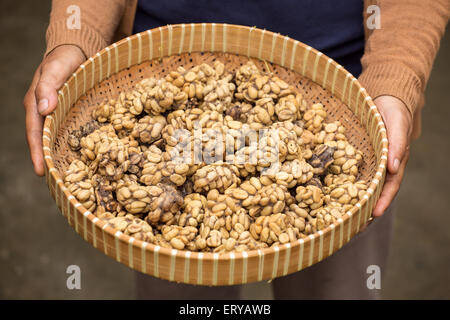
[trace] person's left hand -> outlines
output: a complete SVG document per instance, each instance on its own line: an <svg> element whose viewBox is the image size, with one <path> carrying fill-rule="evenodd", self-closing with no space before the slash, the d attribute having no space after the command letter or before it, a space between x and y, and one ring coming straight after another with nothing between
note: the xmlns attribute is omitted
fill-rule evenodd
<svg viewBox="0 0 450 320"><path fill-rule="evenodd" d="M389 206L396 195L400 187L409 157L409 148L410 136L412 128L412 117L410 112L402 101L397 98L390 96L379 96L374 101L384 121L386 128L389 142L387 168L386 178L382 192L373 212L373 217L380 217Z"/></svg>

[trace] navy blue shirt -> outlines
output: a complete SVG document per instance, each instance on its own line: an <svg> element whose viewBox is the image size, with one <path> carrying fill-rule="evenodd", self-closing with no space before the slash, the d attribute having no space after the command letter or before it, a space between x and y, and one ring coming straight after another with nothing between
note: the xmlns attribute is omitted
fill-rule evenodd
<svg viewBox="0 0 450 320"><path fill-rule="evenodd" d="M361 73L361 65L360 60L364 51L363 0L272 0L227 0L223 1L203 0L190 1L186 0L138 0L138 6L135 19L134 28L135 33L169 24L190 23L223 23L253 26L285 35L307 44L329 56L341 64L356 77Z"/></svg>

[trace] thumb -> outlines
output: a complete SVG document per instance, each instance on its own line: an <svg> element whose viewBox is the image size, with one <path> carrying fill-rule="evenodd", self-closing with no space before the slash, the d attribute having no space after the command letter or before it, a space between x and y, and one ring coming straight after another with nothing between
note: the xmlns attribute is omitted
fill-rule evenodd
<svg viewBox="0 0 450 320"><path fill-rule="evenodd" d="M78 67L85 59L84 53L78 47L71 45L65 45L56 48L50 53L41 65L41 74L40 79L36 87L35 94L39 113L44 116L50 114L55 109L57 102L57 91L67 79Z"/></svg>
<svg viewBox="0 0 450 320"><path fill-rule="evenodd" d="M411 123L409 111L401 100L393 97L379 97L375 102L382 116L386 126L389 143L388 156L388 171L392 174L397 174L399 170L401 162L405 156L409 142L410 123Z"/></svg>
<svg viewBox="0 0 450 320"><path fill-rule="evenodd" d="M41 71L41 76L36 88L35 92L38 110L40 114L44 116L50 114L55 108L57 104L57 90L63 85L64 81L68 78L71 73L66 71L67 72L61 72L63 71L60 67L60 63L57 61L52 61L43 65Z"/></svg>

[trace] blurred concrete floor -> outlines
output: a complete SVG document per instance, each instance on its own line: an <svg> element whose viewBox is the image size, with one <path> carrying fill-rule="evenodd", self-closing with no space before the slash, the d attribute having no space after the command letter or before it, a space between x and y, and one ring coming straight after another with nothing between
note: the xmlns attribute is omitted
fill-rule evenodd
<svg viewBox="0 0 450 320"><path fill-rule="evenodd" d="M133 271L105 256L79 237L60 213L49 194L45 181L33 174L26 143L22 100L35 69L38 65L44 49L45 33L51 1L18 1L2 0L0 15L0 37L2 45L0 52L0 83L2 102L0 120L0 298L25 299L78 298L134 299ZM412 145L411 157L399 198L389 267L382 283L383 298L400 299L450 299L450 233L448 229L450 222L450 183L447 165L450 157L450 127L448 123L450 116L450 92L449 88L450 60L450 34L443 39L427 91L427 104L423 114L423 136ZM67 290L66 285L66 268L72 264L80 266L82 274L81 290ZM243 298L271 298L267 284L254 284L245 287Z"/></svg>

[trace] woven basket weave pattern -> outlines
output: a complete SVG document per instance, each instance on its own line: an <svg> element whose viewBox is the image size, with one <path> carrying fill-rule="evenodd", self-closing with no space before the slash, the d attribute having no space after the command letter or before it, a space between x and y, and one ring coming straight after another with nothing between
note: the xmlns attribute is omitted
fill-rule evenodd
<svg viewBox="0 0 450 320"><path fill-rule="evenodd" d="M295 272L320 261L340 248L351 239L370 218L372 208L379 196L385 176L387 155L387 136L381 117L370 98L354 77L333 61L319 52L297 41L267 31L240 26L212 24L191 24L162 27L127 38L105 49L85 62L64 85L59 92L57 110L45 119L43 139L47 184L59 208L68 221L83 238L104 253L137 270L160 278L187 283L207 285L230 285L270 279ZM223 62L229 70L234 70L251 58L262 69L268 68L282 79L298 88L309 104L317 102L323 103L330 119L340 120L347 130L349 141L364 152L364 162L361 170L362 178L370 182L367 196L361 201L336 224L296 242L260 250L239 253L219 254L171 250L140 241L116 231L82 207L64 186L62 179L64 172L75 155L67 146L67 133L91 119L91 109L106 97L113 97L120 91L131 87L142 78L150 76L161 77L180 66L188 67L204 62L210 63L217 59Z"/></svg>

